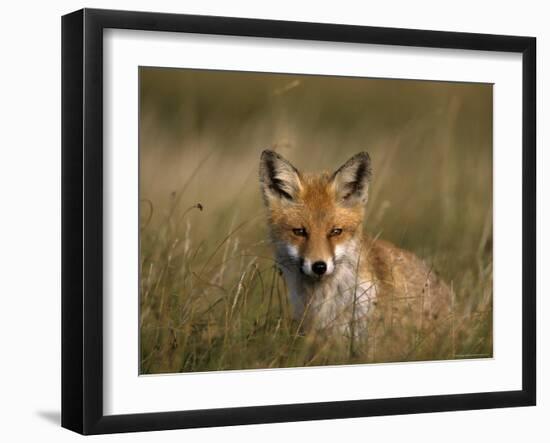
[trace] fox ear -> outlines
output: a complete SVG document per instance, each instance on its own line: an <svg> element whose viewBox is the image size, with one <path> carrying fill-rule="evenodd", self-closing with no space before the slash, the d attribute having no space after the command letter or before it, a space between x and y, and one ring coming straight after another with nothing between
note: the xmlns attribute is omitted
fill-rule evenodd
<svg viewBox="0 0 550 443"><path fill-rule="evenodd" d="M371 175L371 164L370 157L367 152L362 152L355 155L337 170L334 173L331 178L335 187L337 199L345 205L353 206L360 204L365 205L368 199L368 191Z"/></svg>
<svg viewBox="0 0 550 443"><path fill-rule="evenodd" d="M274 199L289 201L295 200L301 188L300 173L292 164L275 152L270 150L264 150L261 155L260 166L260 180L265 200L268 205Z"/></svg>

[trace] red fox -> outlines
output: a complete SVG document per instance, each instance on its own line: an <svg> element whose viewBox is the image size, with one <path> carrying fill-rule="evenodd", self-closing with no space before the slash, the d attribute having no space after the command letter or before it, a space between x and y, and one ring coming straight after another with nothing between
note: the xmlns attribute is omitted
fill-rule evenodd
<svg viewBox="0 0 550 443"><path fill-rule="evenodd" d="M260 178L276 260L286 282L294 317L303 324L305 328L346 335L362 336L374 314L378 310L378 320L386 324L398 306L404 313L399 318L409 315L419 329L423 328L449 313L451 290L423 261L412 253L402 250L388 242L373 238L363 232L363 223L371 176L371 160L367 152L357 153L333 173L302 173L280 155L270 150L264 150L261 155Z"/></svg>

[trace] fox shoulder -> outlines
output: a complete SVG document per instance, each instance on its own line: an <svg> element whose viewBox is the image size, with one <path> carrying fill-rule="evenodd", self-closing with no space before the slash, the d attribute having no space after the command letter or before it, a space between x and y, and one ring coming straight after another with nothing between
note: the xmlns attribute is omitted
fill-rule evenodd
<svg viewBox="0 0 550 443"><path fill-rule="evenodd" d="M433 314L438 315L445 313L450 307L451 297L451 291L445 283L438 275L433 267L428 265L414 253L402 249L387 241L366 237L365 246L368 253L368 263L372 273L379 284L381 291L379 291L381 297L390 296L411 299L419 298L425 299Z"/></svg>

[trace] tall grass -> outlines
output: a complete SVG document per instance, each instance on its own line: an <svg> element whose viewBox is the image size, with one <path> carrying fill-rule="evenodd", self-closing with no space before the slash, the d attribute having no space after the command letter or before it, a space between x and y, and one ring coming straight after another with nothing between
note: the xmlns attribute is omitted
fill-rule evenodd
<svg viewBox="0 0 550 443"><path fill-rule="evenodd" d="M489 357L492 353L492 93L488 85L311 77L176 70L141 69L140 160L140 373L154 373L307 366L432 359ZM417 298L393 299L388 316L369 325L368 341L352 346L345 340L302 333L299 322L293 321L284 283L271 254L257 176L259 154L263 148L274 145L297 166L307 170L334 169L359 150L368 150L373 161L374 175L367 210L366 231L416 253L432 266L453 289L453 309L438 340L426 340L426 325L413 315Z"/></svg>

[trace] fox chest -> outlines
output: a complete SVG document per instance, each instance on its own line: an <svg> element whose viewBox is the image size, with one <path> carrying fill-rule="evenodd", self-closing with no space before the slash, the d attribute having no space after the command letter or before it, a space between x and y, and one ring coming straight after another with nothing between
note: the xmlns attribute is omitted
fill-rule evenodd
<svg viewBox="0 0 550 443"><path fill-rule="evenodd" d="M289 288L289 295L293 310L295 319L302 322L309 328L320 330L334 330L343 331L350 330L358 331L365 328L370 307L376 296L376 285L370 280L357 278L353 272L348 276L336 276L330 280L315 282L311 284L301 282L300 276L291 276L287 281Z"/></svg>

